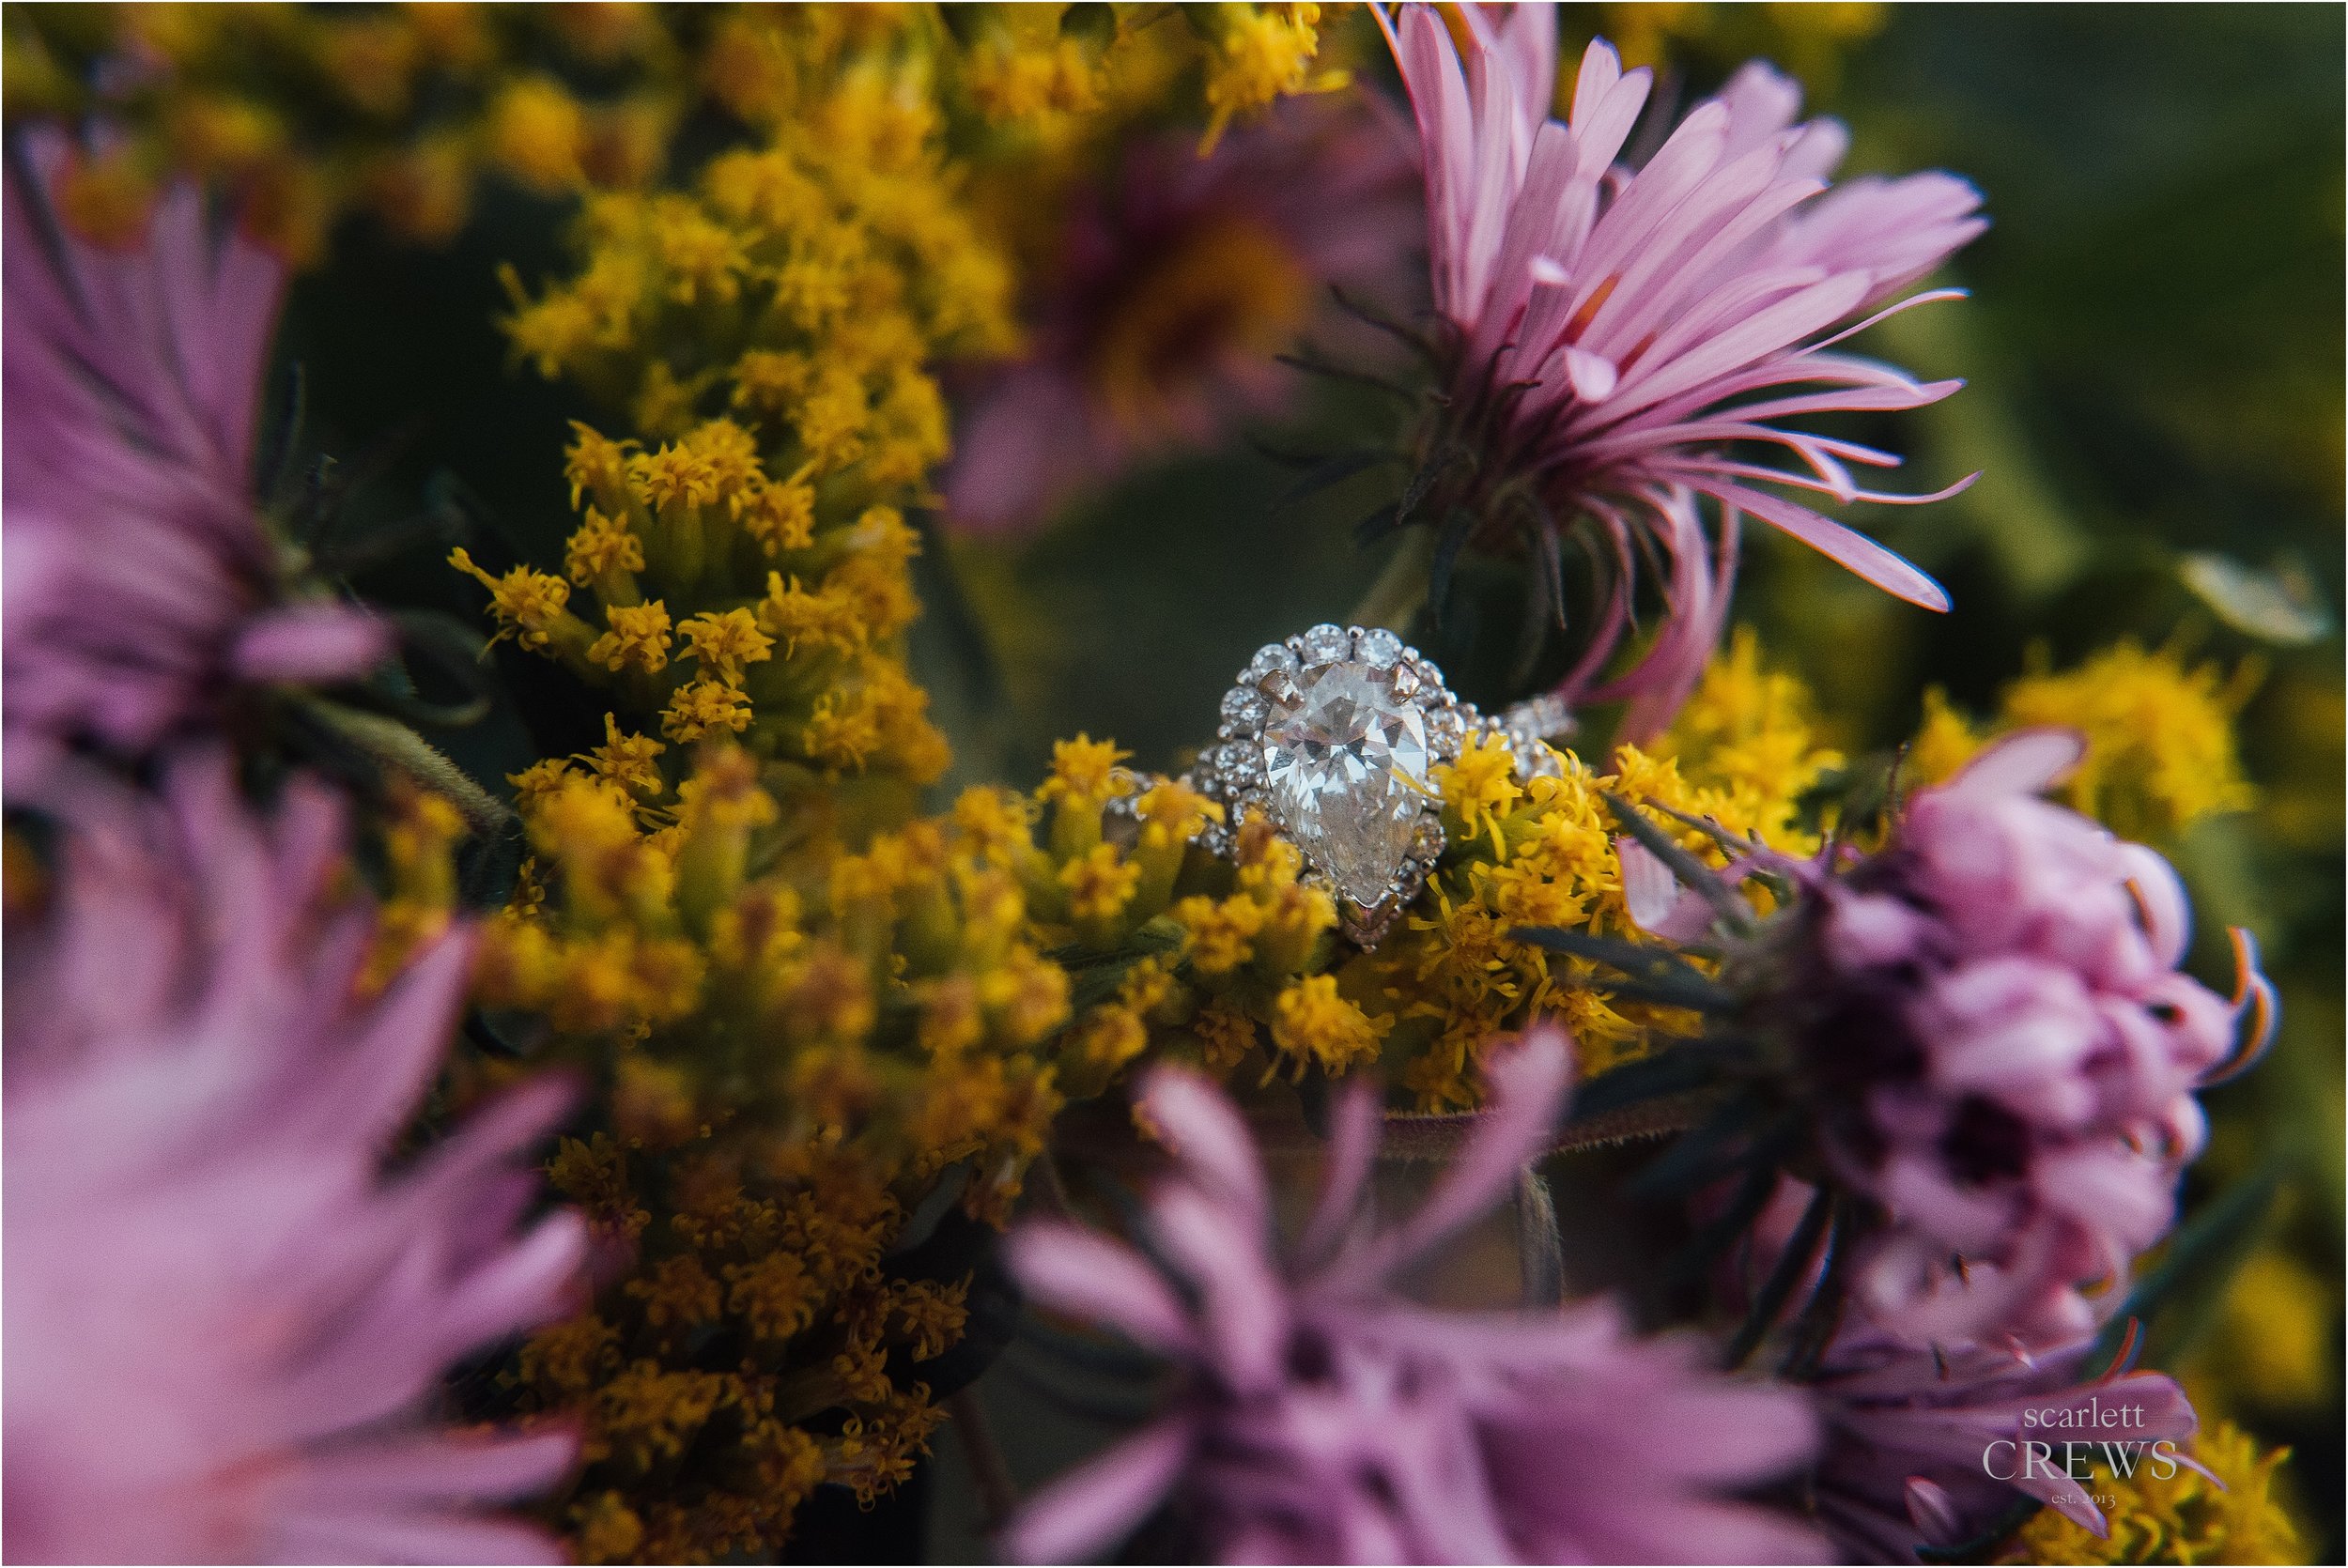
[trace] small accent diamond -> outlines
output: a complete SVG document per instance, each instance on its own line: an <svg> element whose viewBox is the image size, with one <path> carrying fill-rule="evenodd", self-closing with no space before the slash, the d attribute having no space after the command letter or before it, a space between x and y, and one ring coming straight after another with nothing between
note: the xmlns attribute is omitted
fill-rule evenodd
<svg viewBox="0 0 2348 1568"><path fill-rule="evenodd" d="M1394 632L1381 628L1373 628L1360 634L1356 639L1356 654L1360 661L1373 669L1390 669L1402 657L1403 646Z"/></svg>
<svg viewBox="0 0 2348 1568"><path fill-rule="evenodd" d="M1352 638L1343 628L1325 623L1310 628L1299 639L1302 661L1307 669L1334 664L1348 659L1352 652Z"/></svg>
<svg viewBox="0 0 2348 1568"><path fill-rule="evenodd" d="M1221 716L1227 724L1241 728L1252 728L1262 721L1268 710L1265 699L1255 691L1243 687L1235 687L1226 693L1221 705Z"/></svg>
<svg viewBox="0 0 2348 1568"><path fill-rule="evenodd" d="M1298 669L1299 662L1295 652L1280 642L1264 646L1255 655L1241 677L1242 684L1255 684L1274 672L1292 672Z"/></svg>

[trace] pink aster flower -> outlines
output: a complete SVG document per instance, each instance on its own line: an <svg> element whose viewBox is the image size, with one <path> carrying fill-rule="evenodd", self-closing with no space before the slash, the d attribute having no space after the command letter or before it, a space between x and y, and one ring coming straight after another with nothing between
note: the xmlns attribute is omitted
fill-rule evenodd
<svg viewBox="0 0 2348 1568"><path fill-rule="evenodd" d="M1104 1322L1183 1368L1186 1387L1162 1419L1039 1494L1009 1527L1006 1547L1023 1560L1060 1560L1106 1547L1168 1499L1188 1511L1211 1553L1227 1561L1814 1561L1821 1544L1789 1519L1722 1495L1796 1468L1813 1451L1815 1426L1798 1393L1731 1382L1707 1370L1701 1340L1634 1341L1610 1303L1524 1313L1444 1313L1414 1305L1388 1289L1386 1279L1492 1207L1544 1147L1565 1097L1568 1055L1562 1037L1549 1031L1492 1063L1495 1103L1420 1209L1391 1230L1369 1230L1362 1209L1379 1133L1376 1092L1357 1084L1338 1104L1326 1185L1296 1247L1275 1253L1267 1179L1240 1116L1206 1081L1170 1068L1151 1074L1142 1108L1174 1151L1175 1171L1146 1203L1144 1224L1155 1265L1129 1247L1064 1223L1027 1225L1009 1243L1011 1267L1041 1305Z"/></svg>
<svg viewBox="0 0 2348 1568"><path fill-rule="evenodd" d="M1037 529L1077 489L1106 483L1137 462L1211 444L1248 420L1277 416L1293 404L1300 377L1275 359L1309 333L1342 330L1329 292L1332 284L1388 301L1408 287L1403 274L1419 232L1408 141L1354 100L1321 98L1285 101L1258 122L1233 130L1202 160L1192 136L1171 133L1141 141L1127 151L1112 181L1078 192L1056 243L1027 355L975 389L958 430L958 456L945 479L949 519L970 531L1012 532Z"/></svg>
<svg viewBox="0 0 2348 1568"><path fill-rule="evenodd" d="M1812 1360L1795 1352L1799 1377L1812 1391L1826 1435L1808 1491L1819 1521L1855 1561L1914 1562L1923 1549L1948 1551L2009 1528L2025 1498L2049 1504L2100 1536L2106 1524L2078 1480L2089 1461L2164 1474L2188 1452L2196 1417L2181 1388L2165 1375L2131 1370L2139 1340L2133 1326L2117 1348L2099 1355L2100 1313L2086 1316L2087 1330L2026 1345L2017 1335L2000 1345L1951 1348L1908 1345L1853 1314ZM1736 1314L1752 1311L1762 1284L1803 1233L1799 1220L1820 1195L1816 1187L1785 1176L1746 1237L1740 1263L1719 1270L1722 1300ZM1826 1260L1813 1253L1797 1301L1825 1285ZM1815 1302L1793 1310L1804 1329L1817 1310ZM2091 1379L2084 1368L2100 1359L2108 1368Z"/></svg>
<svg viewBox="0 0 2348 1568"><path fill-rule="evenodd" d="M2101 1537L2109 1528L2081 1477L2092 1463L2160 1475L2187 1464L2198 1420L2182 1389L2166 1375L2124 1370L2124 1360L2092 1381L2083 1374L2096 1343L2086 1335L2037 1352L1982 1348L1935 1354L1864 1330L1837 1339L1814 1389L1827 1435L1813 1490L1819 1520L1858 1561L1913 1562L1922 1548L1946 1549L1968 1544L2000 1526L2021 1497L2034 1498Z"/></svg>
<svg viewBox="0 0 2348 1568"><path fill-rule="evenodd" d="M2238 1039L2250 1014L2253 1053L2271 1032L2272 995L2243 939L2241 993L2229 1002L2178 970L2190 930L2186 900L2173 871L2160 856L2036 795L2078 761L2080 742L2066 731L2035 730L2005 738L1944 785L1914 795L1882 851L1838 876L1815 876L1793 1007L1803 1018L1805 1072L1821 1109L1823 1151L1838 1176L1878 1205L1889 1222L1854 1263L1853 1292L1871 1318L1911 1344L1957 1345L2080 1333L2093 1325L2078 1286L2115 1280L2173 1223L2175 1182L2206 1136L2195 1091L2248 1063Z"/></svg>
<svg viewBox="0 0 2348 1568"><path fill-rule="evenodd" d="M342 863L342 818L324 790L297 779L270 821L248 817L221 759L176 766L161 803L84 791L66 830L54 903L39 931L9 933L6 1090L5 1546L10 1560L79 1562L556 1560L551 1536L482 1509L549 1486L573 1462L576 1436L561 1428L502 1435L451 1427L440 1414L443 1377L457 1361L575 1307L586 1234L573 1213L524 1220L538 1187L521 1161L569 1099L565 1085L543 1079L481 1109L411 1160L385 1163L430 1082L462 998L471 941L461 930L428 943L378 997L354 991L376 925L366 906L323 897Z"/></svg>
<svg viewBox="0 0 2348 1568"><path fill-rule="evenodd" d="M238 689L262 684L331 682L361 674L391 652L387 626L352 607L291 592L286 549L261 519L251 476L256 403L284 280L281 267L244 238L209 225L199 191L181 185L163 198L142 249L110 252L61 229L48 198L69 149L60 135L34 135L25 146L33 188L12 171L5 193L5 465L0 479L6 564L5 664L8 785L31 788L76 741L121 754L145 754L176 730L211 723Z"/></svg>
<svg viewBox="0 0 2348 1568"><path fill-rule="evenodd" d="M1432 9L1407 6L1388 30L1423 141L1433 291L1452 372L1420 454L1426 489L1413 515L1490 546L1511 545L1544 557L1550 580L1562 582L1566 541L1577 541L1597 569L1604 605L1561 692L1574 699L1638 699L1627 729L1641 737L1667 723L1718 637L1741 520L1750 515L1795 536L1898 596L1940 610L1948 599L1925 574L1875 542L1780 493L1781 485L1848 502L1940 500L1868 491L1854 481L1850 467L1893 467L1893 453L1788 427L1784 421L1822 412L1908 410L1950 394L1959 382L1919 383L1898 368L1840 350L1848 337L1885 315L1948 292L1897 297L1985 227L1971 186L1941 172L1829 183L1847 139L1833 120L1797 121L1799 88L1758 61L1690 113L1637 168L1621 160L1652 83L1598 40L1583 55L1567 122L1549 119L1557 57L1554 8L1530 4L1458 11L1470 38L1463 57ZM1630 621L1639 561L1655 562L1667 614L1644 661L1610 684L1599 679ZM1706 500L1719 511L1718 544L1707 544L1697 508Z"/></svg>

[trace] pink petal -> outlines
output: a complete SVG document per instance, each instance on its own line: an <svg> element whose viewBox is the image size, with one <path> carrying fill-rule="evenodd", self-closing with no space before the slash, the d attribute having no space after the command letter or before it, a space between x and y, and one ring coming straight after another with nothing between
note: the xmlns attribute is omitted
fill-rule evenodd
<svg viewBox="0 0 2348 1568"><path fill-rule="evenodd" d="M2191 928L2191 908L2176 871L2163 856L2140 844L2125 843L2119 850L2127 869L2128 884L2141 912L2147 938L2161 964L2173 968L2181 962L2189 942Z"/></svg>
<svg viewBox="0 0 2348 1568"><path fill-rule="evenodd" d="M231 666L240 678L255 682L317 683L362 675L391 656L395 642L390 623L372 614L348 606L314 603L286 606L253 618L239 634L230 653Z"/></svg>
<svg viewBox="0 0 2348 1568"><path fill-rule="evenodd" d="M1333 1288L1343 1290L1364 1285L1422 1254L1431 1246L1488 1211L1513 1191L1518 1173L1544 1152L1566 1103L1573 1056L1568 1036L1552 1023L1529 1030L1520 1044L1491 1056L1485 1068L1494 1098L1421 1207L1406 1222L1334 1266L1325 1277Z"/></svg>
<svg viewBox="0 0 2348 1568"><path fill-rule="evenodd" d="M579 1453L579 1435L564 1429L488 1438L436 1435L332 1451L303 1462L296 1485L301 1493L350 1502L367 1499L393 1501L433 1495L479 1500L522 1497L547 1487L564 1475Z"/></svg>
<svg viewBox="0 0 2348 1568"><path fill-rule="evenodd" d="M1945 1488L1923 1476L1910 1476L1906 1482L1904 1492L1909 1516L1927 1543L1941 1546L1954 1546L1966 1537L1962 1517Z"/></svg>
<svg viewBox="0 0 2348 1568"><path fill-rule="evenodd" d="M383 1510L320 1509L291 1515L279 1525L270 1543L276 1561L437 1563L498 1565L560 1563L567 1560L561 1541L537 1525L442 1512L403 1514Z"/></svg>
<svg viewBox="0 0 2348 1568"><path fill-rule="evenodd" d="M1710 930L1714 913L1708 901L1693 890L1682 888L1669 868L1636 840L1623 836L1614 840L1631 918L1645 932L1674 942L1697 941Z"/></svg>
<svg viewBox="0 0 2348 1568"><path fill-rule="evenodd" d="M1199 1301L1196 1320L1201 1339L1200 1356L1211 1361L1223 1382L1244 1394L1270 1389L1280 1381L1280 1359L1290 1324L1288 1292L1264 1251L1268 1237L1235 1224L1232 1211L1189 1187L1170 1183L1150 1196L1144 1210L1149 1236L1171 1267L1196 1287Z"/></svg>
<svg viewBox="0 0 2348 1568"><path fill-rule="evenodd" d="M1569 380L1576 394L1585 402L1595 403L1602 401L1613 393L1618 382L1618 371L1613 362L1599 356L1570 346L1565 351L1565 361Z"/></svg>
<svg viewBox="0 0 2348 1568"><path fill-rule="evenodd" d="M1951 607L1946 590L1910 562L1852 529L1786 500L1723 481L1696 481L1699 486L1723 503L1738 506L1816 549L1888 592L1921 607L1944 612Z"/></svg>
<svg viewBox="0 0 2348 1568"><path fill-rule="evenodd" d="M1257 1229L1268 1221L1269 1209L1263 1172L1248 1130L1228 1099L1208 1079L1186 1069L1160 1066L1146 1075L1138 1099L1140 1108L1192 1179L1220 1201L1235 1207Z"/></svg>
<svg viewBox="0 0 2348 1568"><path fill-rule="evenodd" d="M1200 1348L1183 1308L1158 1272L1128 1247L1064 1222L1039 1221L1021 1225L1003 1244L1006 1263L1030 1297L1050 1310L1109 1326L1147 1348L1169 1354L1192 1355Z"/></svg>
<svg viewBox="0 0 2348 1568"><path fill-rule="evenodd" d="M2085 739L2074 730L2040 728L2016 731L1996 740L1939 788L1952 799L2038 794L2052 787L2076 767L2084 755Z"/></svg>
<svg viewBox="0 0 2348 1568"><path fill-rule="evenodd" d="M1379 1142L1381 1112L1378 1092L1365 1082L1348 1083L1333 1112L1321 1196L1298 1247L1299 1256L1309 1266L1336 1249L1358 1211Z"/></svg>
<svg viewBox="0 0 2348 1568"><path fill-rule="evenodd" d="M1178 1418L1151 1426L1064 1476L1029 1499L1006 1527L1000 1544L1010 1560L1035 1563L1066 1562L1095 1556L1140 1523L1171 1489L1188 1461L1193 1439L1191 1422Z"/></svg>

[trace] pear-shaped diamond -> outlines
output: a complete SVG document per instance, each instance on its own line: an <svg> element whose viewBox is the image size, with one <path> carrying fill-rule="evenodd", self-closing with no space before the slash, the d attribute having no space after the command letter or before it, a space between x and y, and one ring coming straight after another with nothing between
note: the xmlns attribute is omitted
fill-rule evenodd
<svg viewBox="0 0 2348 1568"><path fill-rule="evenodd" d="M1429 753L1422 710L1393 693L1393 673L1352 658L1297 671L1274 699L1262 727L1267 798L1273 817L1288 837L1355 902L1376 905L1403 866L1425 799Z"/></svg>

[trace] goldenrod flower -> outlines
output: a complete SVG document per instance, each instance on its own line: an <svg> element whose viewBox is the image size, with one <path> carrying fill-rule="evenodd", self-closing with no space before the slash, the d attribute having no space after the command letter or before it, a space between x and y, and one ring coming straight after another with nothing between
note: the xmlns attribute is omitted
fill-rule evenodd
<svg viewBox="0 0 2348 1568"><path fill-rule="evenodd" d="M753 716L747 695L721 678L702 678L677 689L662 717L662 731L671 741L693 742L718 731L739 734L749 727Z"/></svg>
<svg viewBox="0 0 2348 1568"><path fill-rule="evenodd" d="M1355 1003L1338 994L1336 977L1321 974L1299 981L1283 990L1274 1005L1271 1034L1274 1045L1288 1055L1292 1072L1299 1077L1309 1063L1336 1075L1374 1057L1393 1020L1386 1015L1369 1016Z"/></svg>
<svg viewBox="0 0 2348 1568"><path fill-rule="evenodd" d="M1208 68L1204 97L1212 113L1201 152L1211 152L1234 116L1266 107L1286 94L1339 87L1349 80L1343 71L1327 72L1315 80L1310 69L1319 48L1320 5L1305 3L1254 6L1228 5L1218 7L1212 27L1213 46Z"/></svg>
<svg viewBox="0 0 2348 1568"><path fill-rule="evenodd" d="M546 76L518 78L504 88L490 110L487 135L491 153L517 179L543 194L557 194L582 180L585 125L579 104L559 83Z"/></svg>
<svg viewBox="0 0 2348 1568"><path fill-rule="evenodd" d="M2257 795L2243 775L2232 723L2264 672L2257 662L2246 663L2230 677L2210 664L2189 668L2175 648L2153 653L2127 639L2062 672L2048 669L2043 649L2032 653L2033 669L2004 690L1995 724L1978 730L1952 708L1938 689L1926 692L1924 726L1908 755L1910 773L1918 783L1934 783L1951 776L1993 735L2038 726L2078 730L2088 745L2078 767L2059 786L2058 794L2072 807L2103 822L2124 838L2169 840L2204 817L2248 808Z"/></svg>
<svg viewBox="0 0 2348 1568"><path fill-rule="evenodd" d="M642 542L632 533L624 521L607 515L591 506L585 511L583 522L566 543L565 574L575 586L599 586L610 597L611 586L626 581L622 575L643 571L645 561Z"/></svg>
<svg viewBox="0 0 2348 1568"><path fill-rule="evenodd" d="M2264 1450L2229 1422L2201 1433L2190 1452L2206 1472L2171 1464L2165 1478L2157 1467L2143 1463L2127 1478L2101 1469L2078 1489L2107 1497L2108 1530L2100 1537L2051 1509L2032 1516L1999 1560L2007 1563L2087 1564L2192 1563L2287 1564L2307 1560L2298 1530L2278 1496L2278 1473L2292 1453L2287 1449Z"/></svg>
<svg viewBox="0 0 2348 1568"><path fill-rule="evenodd" d="M585 647L586 625L566 609L571 586L561 578L518 565L497 578L476 565L464 548L458 547L451 551L450 564L474 577L491 592L491 610L501 624L494 640L511 638L524 648L544 649L573 641Z"/></svg>
<svg viewBox="0 0 2348 1568"><path fill-rule="evenodd" d="M728 683L739 683L745 667L769 659L774 642L759 629L751 611L739 607L720 613L704 613L683 622L678 628L693 656L710 676Z"/></svg>
<svg viewBox="0 0 2348 1568"><path fill-rule="evenodd" d="M616 673L632 669L650 674L666 667L672 639L670 615L663 602L657 599L646 604L610 607L606 611L610 628L587 648L586 659Z"/></svg>

